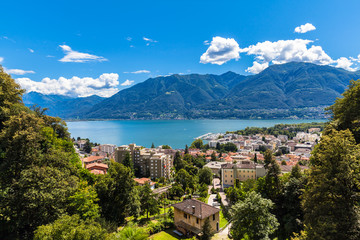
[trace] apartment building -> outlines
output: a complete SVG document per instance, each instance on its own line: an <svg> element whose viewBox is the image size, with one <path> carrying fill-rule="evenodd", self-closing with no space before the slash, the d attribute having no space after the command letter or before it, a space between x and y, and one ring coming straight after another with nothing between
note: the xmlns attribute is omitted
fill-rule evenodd
<svg viewBox="0 0 360 240"><path fill-rule="evenodd" d="M99 146L100 151L110 154L114 152L116 148L116 145L110 144L103 144Z"/></svg>
<svg viewBox="0 0 360 240"><path fill-rule="evenodd" d="M240 181L245 181L249 179L256 179L260 177L265 176L266 173L264 167L260 165L256 165L254 162L250 161L241 161L240 163L236 164L232 164L228 163L228 164L222 166L221 171L221 179L222 187L224 188L234 186L237 178Z"/></svg>
<svg viewBox="0 0 360 240"><path fill-rule="evenodd" d="M115 152L115 161L122 163L125 157L126 152L129 152L133 161L135 170L136 168L141 176L149 177L153 179L162 177L169 178L171 177L171 169L173 166L173 154L166 154L164 150L158 149L149 148L144 148L135 144L130 144L128 145L124 145L117 148Z"/></svg>

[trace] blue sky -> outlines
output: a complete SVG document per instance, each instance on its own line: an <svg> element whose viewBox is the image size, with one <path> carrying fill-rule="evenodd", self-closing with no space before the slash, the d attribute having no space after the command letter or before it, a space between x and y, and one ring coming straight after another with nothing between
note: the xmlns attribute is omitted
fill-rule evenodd
<svg viewBox="0 0 360 240"><path fill-rule="evenodd" d="M293 61L304 61L344 68L350 70L358 70L360 47L359 17L360 1L225 1L176 1L108 1L3 1L1 5L2 11L0 15L0 61L4 68L28 91L38 91L47 94L53 93L74 96L86 96L94 94L109 96L117 91L159 75L198 73L209 73L220 74L230 70L242 74L254 74L272 64ZM295 28L304 25L296 33Z"/></svg>

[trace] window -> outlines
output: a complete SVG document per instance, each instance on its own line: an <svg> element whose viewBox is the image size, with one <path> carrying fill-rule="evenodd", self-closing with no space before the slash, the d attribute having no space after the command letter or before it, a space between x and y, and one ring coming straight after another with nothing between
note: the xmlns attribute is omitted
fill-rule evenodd
<svg viewBox="0 0 360 240"><path fill-rule="evenodd" d="M215 221L215 213L213 216L213 221Z"/></svg>
<svg viewBox="0 0 360 240"><path fill-rule="evenodd" d="M199 220L200 219L196 218L196 223L199 224Z"/></svg>
<svg viewBox="0 0 360 240"><path fill-rule="evenodd" d="M184 213L184 218L187 219L187 214Z"/></svg>
<svg viewBox="0 0 360 240"><path fill-rule="evenodd" d="M224 181L227 182L227 180Z"/></svg>

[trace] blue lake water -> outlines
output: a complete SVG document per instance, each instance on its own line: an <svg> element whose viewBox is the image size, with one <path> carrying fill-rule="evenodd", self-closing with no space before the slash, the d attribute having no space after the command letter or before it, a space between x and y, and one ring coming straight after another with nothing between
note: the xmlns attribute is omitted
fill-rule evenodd
<svg viewBox="0 0 360 240"><path fill-rule="evenodd" d="M278 119L276 120L130 120L94 121L89 121L67 122L68 127L72 137L89 138L92 142L96 142L102 144L113 144L120 145L133 143L149 148L153 142L156 146L168 144L173 148L184 148L185 144L190 145L195 138L207 133L224 133L227 131L231 131L243 129L247 127L269 127L279 123L288 124L314 122L320 122L326 120L300 120Z"/></svg>

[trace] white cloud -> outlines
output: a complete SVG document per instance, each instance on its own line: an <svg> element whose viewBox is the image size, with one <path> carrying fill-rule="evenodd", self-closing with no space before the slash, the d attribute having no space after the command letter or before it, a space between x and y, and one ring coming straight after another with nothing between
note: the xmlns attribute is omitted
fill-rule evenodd
<svg viewBox="0 0 360 240"><path fill-rule="evenodd" d="M2 57L0 57L0 64L3 62L4 58Z"/></svg>
<svg viewBox="0 0 360 240"><path fill-rule="evenodd" d="M65 54L65 56L58 61L65 62L78 62L80 63L92 61L99 61L97 62L107 61L107 59L103 57L94 55L91 54L78 52L71 49L70 46L64 45L58 45L61 47Z"/></svg>
<svg viewBox="0 0 360 240"><path fill-rule="evenodd" d="M232 38L224 38L217 36L218 37L213 37L209 47L206 52L201 55L200 59L200 63L206 64L207 63L221 65L232 59L238 60L240 58L239 54L240 50L238 43Z"/></svg>
<svg viewBox="0 0 360 240"><path fill-rule="evenodd" d="M43 78L40 82L34 81L28 78L19 78L15 79L21 86L29 92L35 91L46 95L51 94L63 95L73 97L84 97L94 95L105 97L109 97L119 91L117 87L119 84L118 78L119 78L118 74L114 73L105 73L96 78L86 77L82 78L75 76L69 79L62 77L57 79Z"/></svg>
<svg viewBox="0 0 360 240"><path fill-rule="evenodd" d="M128 72L123 72L125 73L140 74L146 73L150 73L150 71L148 70L136 70L138 71Z"/></svg>
<svg viewBox="0 0 360 240"><path fill-rule="evenodd" d="M129 86L133 84L135 82L132 80L128 80L128 79L122 83L121 86Z"/></svg>
<svg viewBox="0 0 360 240"><path fill-rule="evenodd" d="M132 37L127 37L126 40L128 41L132 41Z"/></svg>
<svg viewBox="0 0 360 240"><path fill-rule="evenodd" d="M149 42L154 42L155 43L159 41L154 40L149 38L143 37L143 40Z"/></svg>
<svg viewBox="0 0 360 240"><path fill-rule="evenodd" d="M5 69L5 73L6 71L8 74L19 75L32 74L36 73L34 71L30 70L14 69Z"/></svg>
<svg viewBox="0 0 360 240"><path fill-rule="evenodd" d="M296 27L294 31L298 33L305 33L311 31L316 30L316 27L310 23L306 23L306 24Z"/></svg>
<svg viewBox="0 0 360 240"><path fill-rule="evenodd" d="M253 73L255 74L260 72L267 68L269 65L269 63L267 62L263 63L259 63L255 61L253 62L253 67L249 67L244 71L248 72Z"/></svg>
<svg viewBox="0 0 360 240"><path fill-rule="evenodd" d="M32 53L34 53L34 50L30 48L27 49Z"/></svg>
<svg viewBox="0 0 360 240"><path fill-rule="evenodd" d="M336 64L337 63L335 67L340 68L342 68L349 71L355 71L357 70L356 66L355 68L351 66L355 63L353 61L345 57L340 57L340 58L336 60Z"/></svg>
<svg viewBox="0 0 360 240"><path fill-rule="evenodd" d="M202 43L205 45L210 45L209 40L206 40Z"/></svg>
<svg viewBox="0 0 360 240"><path fill-rule="evenodd" d="M314 41L309 40L301 39L296 39L294 40L281 40L274 42L267 41L258 43L250 46L241 50L241 52L245 52L249 55L255 55L256 60L264 62L271 62L275 64L280 64L289 62L293 61L304 62L309 62L323 65L332 63L333 61L323 50L321 46L316 46L314 45L309 48L306 46Z"/></svg>

